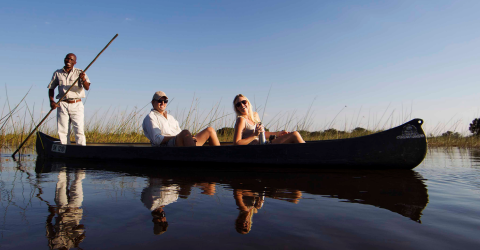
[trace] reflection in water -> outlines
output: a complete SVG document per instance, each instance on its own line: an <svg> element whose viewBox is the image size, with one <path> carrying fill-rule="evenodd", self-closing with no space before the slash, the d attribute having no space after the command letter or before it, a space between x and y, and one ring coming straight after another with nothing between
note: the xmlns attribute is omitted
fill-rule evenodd
<svg viewBox="0 0 480 250"><path fill-rule="evenodd" d="M73 171L80 168L90 168L100 170L116 172L133 176L148 177L148 183L141 193L141 201L151 212L155 236L167 232L168 224L166 216L169 205L182 199L187 199L191 194L193 188L199 188L204 195L214 195L219 184L225 190L232 190L236 206L239 212L235 222L235 229L238 233L246 234L252 231L253 216L261 209L268 198L280 200L298 204L306 194L327 198L336 199L342 202L370 205L397 213L420 223L422 212L428 203L427 189L423 181L423 177L413 170L390 170L386 171L378 170L324 170L316 172L302 173L236 172L204 171L198 168L178 171L167 169L157 169L131 164L92 164L71 162L66 165ZM37 171L47 171L51 163L44 163L44 168ZM83 231L78 231L77 235L84 235Z"/></svg>
<svg viewBox="0 0 480 250"><path fill-rule="evenodd" d="M243 168L236 172L209 171L201 168L172 171L165 167L137 164L119 164L99 162L68 162L54 165L66 167L58 170L49 162L35 168L35 162L12 162L4 157L0 159L0 205L2 212L0 219L0 249L48 249L58 231L74 239L81 234L88 235L75 247L75 240L70 240L71 249L83 248L130 249L135 246L147 249L161 248L184 249L200 248L217 249L221 248L284 249L410 249L441 248L476 249L480 244L480 240L473 229L478 227L480 176L479 155L476 150L450 149L437 149L430 151L423 163L413 171L347 171L324 170L313 173L273 173L245 172ZM149 178L160 178L164 186L175 185L179 187L177 201L164 206L169 225L167 232L160 236L154 235L151 211L141 202L141 193L149 184ZM81 220L71 220L71 227L60 214L67 212L68 206L60 210L60 196L63 183L66 191L66 204L74 204L71 198L75 180L83 170L87 175L82 181L84 197L80 207L84 211ZM244 227L249 234L241 235L236 230L237 218L253 223ZM241 208L259 212L242 218ZM86 225L82 232L69 229L82 224ZM240 202L234 199L234 193L242 196ZM233 170L232 165L222 167ZM159 220L164 215L158 213ZM414 223L421 220L425 224ZM46 225L49 231L46 235Z"/></svg>
<svg viewBox="0 0 480 250"><path fill-rule="evenodd" d="M250 232L253 222L252 223L253 214L257 213L259 209L261 209L263 205L264 201L264 195L260 196L257 192L251 192L250 190L234 189L233 194L234 192L234 198L239 210L239 214L235 222L235 227L238 233L242 234L246 234Z"/></svg>
<svg viewBox="0 0 480 250"><path fill-rule="evenodd" d="M469 151L471 155L470 155L473 162L480 162L480 150L476 149L472 149L468 151L468 153Z"/></svg>
<svg viewBox="0 0 480 250"><path fill-rule="evenodd" d="M269 198L282 200L290 202L296 204L298 204L302 196L302 192L297 189L279 189L270 187L265 189L261 192L255 192L251 190L237 189L233 190L235 200L239 210L239 214L235 222L236 231L241 234L246 234L250 232L253 222L253 214L258 213L258 210L262 208L265 201L265 197Z"/></svg>
<svg viewBox="0 0 480 250"><path fill-rule="evenodd" d="M166 185L163 183L161 178L149 178L149 185L143 190L141 195L141 199L145 206L152 211L151 213L153 217L154 229L154 234L159 235L165 233L168 227L168 223L166 219L165 212L163 208L167 205L177 201L178 200L180 187L176 184Z"/></svg>
<svg viewBox="0 0 480 250"><path fill-rule="evenodd" d="M309 173L296 173L282 174L278 173L258 174L253 178L237 178L229 183L233 188L253 190L253 192L264 193L266 197L288 201L297 204L303 193L318 195L325 197L338 199L346 202L370 205L386 209L402 215L420 223L422 212L428 203L428 197L427 190L422 177L417 172L410 170L393 170L383 171L379 170L369 171L347 170L326 170L321 172Z"/></svg>
<svg viewBox="0 0 480 250"><path fill-rule="evenodd" d="M147 187L143 189L141 196L141 200L145 206L150 210L153 217L154 229L154 234L159 235L165 233L168 227L168 223L166 217L165 207L168 205L177 201L179 197L186 200L191 193L192 187L196 187L202 190L202 194L209 195L215 195L215 183L174 183L171 179L159 177L156 175L151 175L148 177L149 183Z"/></svg>
<svg viewBox="0 0 480 250"><path fill-rule="evenodd" d="M479 169L478 163L480 162L480 149L474 148L469 149L467 148L450 147L448 148L433 148L429 149L425 161L435 166L443 167L447 166L451 167L466 166Z"/></svg>
<svg viewBox="0 0 480 250"><path fill-rule="evenodd" d="M68 249L78 247L85 237L85 229L83 224L79 224L83 216L83 208L81 208L83 200L83 192L82 181L85 177L85 172L77 168L74 172L74 177L73 182L70 174L67 173L65 168L61 168L58 174L58 179L55 192L55 201L56 205L49 205L48 210L50 214L47 218L46 227L48 241L50 249ZM57 164L64 165L62 162ZM54 223L51 222L55 218Z"/></svg>

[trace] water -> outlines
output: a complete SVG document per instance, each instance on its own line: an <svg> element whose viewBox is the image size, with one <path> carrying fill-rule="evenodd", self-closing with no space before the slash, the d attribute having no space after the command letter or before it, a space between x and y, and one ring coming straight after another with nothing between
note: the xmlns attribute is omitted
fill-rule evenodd
<svg viewBox="0 0 480 250"><path fill-rule="evenodd" d="M412 171L367 171L327 170L314 173L221 172L187 171L170 171L159 163L157 167L140 164L60 162L37 162L34 155L27 156L20 165L12 161L8 154L2 154L0 184L1 196L0 249L130 249L135 248L194 249L454 249L478 249L480 239L477 235L480 224L480 150L432 149L424 162Z"/></svg>

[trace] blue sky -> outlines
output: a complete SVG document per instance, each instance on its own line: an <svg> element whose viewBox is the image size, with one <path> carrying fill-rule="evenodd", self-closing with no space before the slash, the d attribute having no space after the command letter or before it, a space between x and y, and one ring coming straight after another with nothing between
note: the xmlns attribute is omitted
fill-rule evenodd
<svg viewBox="0 0 480 250"><path fill-rule="evenodd" d="M480 114L479 96L480 92L480 28L479 1L225 1L83 1L74 3L62 1L3 1L0 10L0 64L1 84L7 86L10 102L15 103L32 87L27 103L47 110L47 85L54 70L62 67L64 55L71 52L78 55L77 68L85 68L116 33L120 35L87 72L92 82L86 106L87 119L99 110L106 110L110 107L121 109L146 106L155 91L162 90L175 100L169 108L176 110L190 107L193 98L199 98L200 109L209 110L217 102L227 113L232 111L231 104L233 97L240 92L263 107L269 93L264 120L268 121L276 115L301 119L311 106L312 130L322 130L331 125L338 129L350 129L354 126L370 127L374 124L398 124L409 117L424 118L427 132L444 132L449 129L468 133L468 124ZM4 105L6 98L5 87L1 85L0 106Z"/></svg>

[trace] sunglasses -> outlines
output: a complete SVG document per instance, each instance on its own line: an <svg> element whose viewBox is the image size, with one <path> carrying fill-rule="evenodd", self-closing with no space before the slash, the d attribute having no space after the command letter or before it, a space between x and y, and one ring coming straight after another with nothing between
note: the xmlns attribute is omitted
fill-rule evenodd
<svg viewBox="0 0 480 250"><path fill-rule="evenodd" d="M168 103L168 99L166 100L161 99L159 100L155 100L159 103L163 103L161 102Z"/></svg>
<svg viewBox="0 0 480 250"><path fill-rule="evenodd" d="M248 101L247 103L247 100L243 100L241 101L236 103L235 106L238 107L236 108L241 107L242 103L245 105L247 105Z"/></svg>

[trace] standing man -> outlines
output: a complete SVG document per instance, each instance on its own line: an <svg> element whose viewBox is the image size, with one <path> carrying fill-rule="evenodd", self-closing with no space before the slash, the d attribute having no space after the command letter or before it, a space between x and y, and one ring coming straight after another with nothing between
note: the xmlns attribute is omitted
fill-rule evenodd
<svg viewBox="0 0 480 250"><path fill-rule="evenodd" d="M57 128L60 140L62 144L70 144L70 128L72 124L75 135L76 144L84 146L86 145L86 141L84 133L84 106L80 98L85 98L85 90L89 90L90 82L86 74L81 70L74 67L77 58L75 54L70 53L65 56L64 62L65 66L61 69L56 70L53 74L52 79L48 86L49 90L49 95L50 105L52 109L58 108L57 113ZM55 97L59 99L63 96L78 77L80 77L79 81L70 90L62 101L57 105L54 99L54 90L58 85L59 94Z"/></svg>
<svg viewBox="0 0 480 250"><path fill-rule="evenodd" d="M194 137L192 135L188 130L181 130L178 121L171 115L167 113L166 109L168 101L168 98L163 91L157 91L152 98L152 104L153 108L149 114L145 118L142 125L144 133L154 147L163 146L173 147L174 146L178 147L187 146L202 146L209 139L209 145L214 146L221 146L215 130L211 127L206 128L200 132Z"/></svg>

